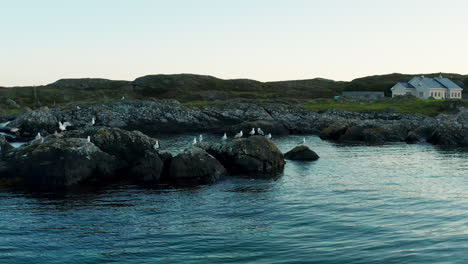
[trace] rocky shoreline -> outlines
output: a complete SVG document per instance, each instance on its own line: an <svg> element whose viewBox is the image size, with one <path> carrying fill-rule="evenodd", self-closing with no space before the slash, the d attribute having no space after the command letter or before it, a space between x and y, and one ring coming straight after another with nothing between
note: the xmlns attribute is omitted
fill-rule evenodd
<svg viewBox="0 0 468 264"><path fill-rule="evenodd" d="M410 114L382 113L357 113L341 111L312 112L302 108L282 105L228 104L221 108L209 107L199 108L164 102L120 100L96 105L74 107L69 109L43 108L23 113L0 122L9 121L0 127L0 131L9 136L0 135L0 182L4 185L18 185L38 190L67 190L76 186L105 183L122 179L140 184L153 185L161 183L180 186L214 183L226 175L248 175L252 177L275 177L282 172L285 163L283 155L267 136L254 136L231 140L233 135L242 130L245 136L253 128L259 128L274 136L292 134L318 134L322 139L343 142L363 142L367 144L379 144L387 142L405 142L410 143L425 142L440 145L468 147L468 111L463 109L457 114L432 117ZM228 133L230 139L213 144L199 142L176 156L161 150L154 136L161 134L195 133ZM286 158L293 160L315 160L320 157L310 149L298 147L286 154ZM58 122L70 122L71 126L58 134ZM19 148L14 148L9 144L13 141L30 141Z"/></svg>
<svg viewBox="0 0 468 264"><path fill-rule="evenodd" d="M31 139L39 132L43 135L51 134L58 130L57 123L67 121L73 123L72 130L81 130L90 126L90 121L95 118L95 126L118 128L126 130L137 130L148 135L188 133L201 132L233 135L242 129L245 133L253 128L261 127L265 132L275 135L300 134L317 134L323 139L347 142L363 142L371 144L377 144L387 142L406 142L410 143L427 142L438 145L468 146L468 109L461 109L459 113L448 115L443 114L433 117L415 114L381 113L361 113L333 110L322 113L313 112L300 107L276 104L263 105L235 103L227 104L222 107L206 107L202 108L185 106L178 104L162 102L121 100L95 105L76 107L66 109L54 108L50 109L46 107L24 113L14 117L9 117L11 122L5 127L0 128L0 132L9 132L15 128L19 129L16 133L16 141L27 141Z"/></svg>

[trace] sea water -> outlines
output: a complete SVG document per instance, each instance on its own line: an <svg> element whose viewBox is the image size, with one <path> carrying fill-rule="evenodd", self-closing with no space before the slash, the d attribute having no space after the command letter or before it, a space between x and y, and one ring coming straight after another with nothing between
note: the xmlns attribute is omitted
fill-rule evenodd
<svg viewBox="0 0 468 264"><path fill-rule="evenodd" d="M145 189L130 185L114 185L95 192L58 196L0 190L0 263L273 263L468 263L468 150L424 145L390 144L378 146L354 145L342 145L320 140L314 136L306 136L307 144L322 157L316 162L302 162L288 161L283 175L277 179L260 180L238 177L228 177L216 184L185 189ZM161 146L173 152L179 152L190 145L195 134L185 136L160 138ZM302 142L302 136L272 138L283 152ZM218 137L204 136L209 140L219 140Z"/></svg>

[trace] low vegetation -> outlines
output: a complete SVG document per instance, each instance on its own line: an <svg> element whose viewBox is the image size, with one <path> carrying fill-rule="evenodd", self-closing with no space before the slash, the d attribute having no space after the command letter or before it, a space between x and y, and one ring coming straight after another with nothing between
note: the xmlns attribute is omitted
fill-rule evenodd
<svg viewBox="0 0 468 264"><path fill-rule="evenodd" d="M386 112L409 113L424 114L422 115L434 116L441 113L452 113L456 111L459 106L463 106L468 107L468 101L464 100L442 100L428 99L406 98L385 98L387 99L373 101L355 100L346 99L346 100L337 101L330 99L317 100L312 103L306 104L305 108L315 111L323 111L331 109L337 109L358 112Z"/></svg>

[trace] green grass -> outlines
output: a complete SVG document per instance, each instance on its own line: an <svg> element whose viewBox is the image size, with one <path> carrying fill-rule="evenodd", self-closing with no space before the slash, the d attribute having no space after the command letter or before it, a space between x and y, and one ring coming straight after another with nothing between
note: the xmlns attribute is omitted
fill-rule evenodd
<svg viewBox="0 0 468 264"><path fill-rule="evenodd" d="M452 113L456 111L457 106L463 106L468 107L468 101L464 100L442 100L420 99L387 99L371 102L366 102L357 100L343 101L336 101L329 99L319 100L314 103L306 104L304 108L314 111L324 111L330 109L338 109L356 112L385 112L394 111L398 113L410 113L421 114L430 116L434 116L441 113Z"/></svg>

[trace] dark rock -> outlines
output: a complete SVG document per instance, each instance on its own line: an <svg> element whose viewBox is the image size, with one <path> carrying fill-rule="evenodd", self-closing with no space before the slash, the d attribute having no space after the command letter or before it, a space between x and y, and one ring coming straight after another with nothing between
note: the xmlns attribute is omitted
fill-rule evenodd
<svg viewBox="0 0 468 264"><path fill-rule="evenodd" d="M131 178L137 182L142 183L157 183L161 177L163 169L164 164L158 153L151 151L147 151L145 155L133 164L129 172Z"/></svg>
<svg viewBox="0 0 468 264"><path fill-rule="evenodd" d="M308 161L314 161L319 159L320 158L318 154L317 154L308 147L303 145L301 146L297 146L288 152L283 156L287 159L291 160Z"/></svg>
<svg viewBox="0 0 468 264"><path fill-rule="evenodd" d="M117 168L117 160L112 156L103 152L93 144L77 138L59 139L50 138L42 143L31 143L9 151L3 156L6 163L6 167L2 173L2 177L7 179L20 178L24 184L33 189L44 190L56 190L61 191L73 186L78 185L90 180L106 181L114 175L114 172Z"/></svg>
<svg viewBox="0 0 468 264"><path fill-rule="evenodd" d="M348 130L349 127L353 126L356 122L357 121L352 121L344 119L339 119L326 128L322 130L321 130L319 135L321 139L337 140L341 138Z"/></svg>
<svg viewBox="0 0 468 264"><path fill-rule="evenodd" d="M468 127L464 127L457 123L449 122L445 122L439 124L439 125L432 134L427 140L429 142L435 145L461 146L468 146Z"/></svg>
<svg viewBox="0 0 468 264"><path fill-rule="evenodd" d="M14 147L10 145L8 141L6 140L5 136L4 136L0 134L0 155L9 151L13 149Z"/></svg>
<svg viewBox="0 0 468 264"><path fill-rule="evenodd" d="M65 133L65 137L73 137L86 138L90 135L91 142L101 149L103 151L118 158L122 161L132 164L147 155L147 151L152 151L156 140L138 131L129 131L117 128L95 127L89 127L82 130L69 131Z"/></svg>
<svg viewBox="0 0 468 264"><path fill-rule="evenodd" d="M20 128L20 134L24 137L33 137L39 132L44 135L48 133L52 133L58 129L58 120L53 112L47 107L43 107L36 110L27 112L18 116L18 117L9 124L9 127Z"/></svg>
<svg viewBox="0 0 468 264"><path fill-rule="evenodd" d="M214 183L219 180L219 178L226 174L226 170L216 158L209 154L201 148L193 147L177 155L171 160L170 169L170 179L174 184L185 186L203 184L209 184Z"/></svg>
<svg viewBox="0 0 468 264"><path fill-rule="evenodd" d="M225 166L229 173L234 175L239 174L244 174L257 177L270 176L274 176L283 171L285 162L281 152L272 141L262 136L253 136L251 137L238 139L228 142L210 145L200 145L209 153L215 157Z"/></svg>

